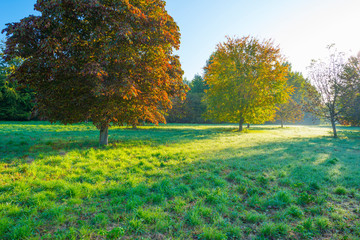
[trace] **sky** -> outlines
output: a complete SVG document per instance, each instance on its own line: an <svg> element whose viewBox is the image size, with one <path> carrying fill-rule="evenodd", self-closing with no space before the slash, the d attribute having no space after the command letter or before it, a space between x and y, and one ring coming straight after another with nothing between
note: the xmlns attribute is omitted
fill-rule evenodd
<svg viewBox="0 0 360 240"><path fill-rule="evenodd" d="M262 39L272 39L280 48L282 53L292 65L293 70L301 72L306 76L307 72L306 67L310 65L311 59L324 59L327 55L326 46L334 43L338 50L350 55L356 55L360 50L360 0L167 0L166 10L172 16L179 26L182 37L180 50L176 52L180 58L185 77L190 80L197 74L203 75L203 68L212 52L216 51L216 45L226 40L225 36L235 37L252 36ZM6 23L18 21L22 18L35 13L33 9L36 0L0 0L0 29L4 28ZM5 35L0 35L0 40L5 40Z"/></svg>

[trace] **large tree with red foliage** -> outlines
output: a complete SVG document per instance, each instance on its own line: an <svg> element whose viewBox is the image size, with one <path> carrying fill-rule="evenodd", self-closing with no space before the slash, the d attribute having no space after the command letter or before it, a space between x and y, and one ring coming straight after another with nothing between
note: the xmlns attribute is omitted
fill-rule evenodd
<svg viewBox="0 0 360 240"><path fill-rule="evenodd" d="M13 73L13 78L35 90L38 112L53 122L59 121L66 124L79 122L90 119L100 130L100 144L108 144L108 128L111 124L118 125L127 124L136 125L140 119L155 123L164 122L163 112L172 106L170 96L184 96L186 88L182 81L182 71L178 56L173 55L173 50L179 48L180 35L178 26L165 10L165 1L159 0L38 0L34 8L40 12L40 16L29 16L16 23L9 23L4 31L7 36L6 42L5 59L10 60L17 57L23 58L25 62Z"/></svg>

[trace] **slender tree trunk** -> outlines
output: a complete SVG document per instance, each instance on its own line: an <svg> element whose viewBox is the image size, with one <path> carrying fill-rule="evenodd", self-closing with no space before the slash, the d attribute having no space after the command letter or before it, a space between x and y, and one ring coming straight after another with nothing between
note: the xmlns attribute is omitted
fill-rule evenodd
<svg viewBox="0 0 360 240"><path fill-rule="evenodd" d="M283 120L281 118L281 128L283 128Z"/></svg>
<svg viewBox="0 0 360 240"><path fill-rule="evenodd" d="M332 127L333 131L333 134L334 138L338 138L337 133L336 127L335 118L332 116L330 120L331 120Z"/></svg>
<svg viewBox="0 0 360 240"><path fill-rule="evenodd" d="M250 128L250 124L248 122L247 127L248 130Z"/></svg>
<svg viewBox="0 0 360 240"><path fill-rule="evenodd" d="M107 125L102 125L100 129L100 136L99 141L100 145L108 145L108 130L109 126Z"/></svg>
<svg viewBox="0 0 360 240"><path fill-rule="evenodd" d="M239 132L242 132L243 131L243 127L244 119L241 118L239 122Z"/></svg>

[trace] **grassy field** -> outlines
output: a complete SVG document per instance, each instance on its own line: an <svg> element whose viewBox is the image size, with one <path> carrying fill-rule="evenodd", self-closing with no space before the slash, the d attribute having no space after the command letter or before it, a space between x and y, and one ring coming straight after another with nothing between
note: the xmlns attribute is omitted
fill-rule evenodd
<svg viewBox="0 0 360 240"><path fill-rule="evenodd" d="M282 129L277 126L256 126L244 133L235 132L236 125L186 125L146 126L136 130L120 127L110 129L109 146L102 148L98 147L98 131L90 124L68 125L52 125L42 122L1 122L0 130L0 239L360 239L360 128L339 127L339 139L332 139L329 127L289 127Z"/></svg>

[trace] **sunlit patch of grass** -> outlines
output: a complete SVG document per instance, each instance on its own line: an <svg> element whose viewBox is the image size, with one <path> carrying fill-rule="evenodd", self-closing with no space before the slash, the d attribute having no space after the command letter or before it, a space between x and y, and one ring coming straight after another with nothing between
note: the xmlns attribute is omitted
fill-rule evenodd
<svg viewBox="0 0 360 240"><path fill-rule="evenodd" d="M360 129L340 127L339 132L340 140L331 138L326 127L306 127L294 126L281 129L277 126L253 126L245 133L236 132L236 125L187 125L175 124L155 126L151 125L139 127L136 132L126 127L114 127L110 129L110 145L102 148L98 144L98 130L90 124L62 125L43 122L2 122L0 128L0 148L0 235L2 239L213 239L316 239L329 238L340 239L346 236L358 236L359 230L360 209L357 204L360 199L360 168L359 164Z"/></svg>

